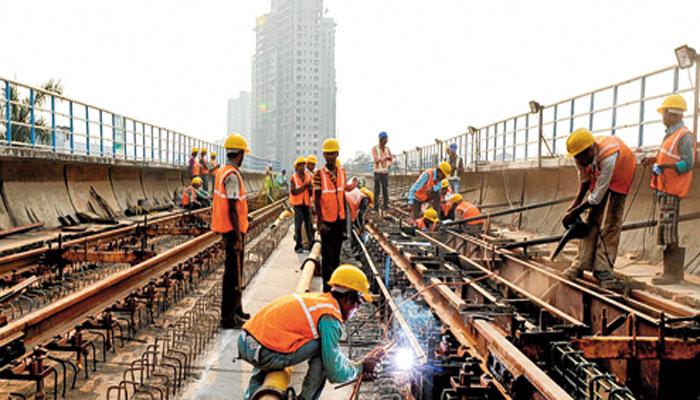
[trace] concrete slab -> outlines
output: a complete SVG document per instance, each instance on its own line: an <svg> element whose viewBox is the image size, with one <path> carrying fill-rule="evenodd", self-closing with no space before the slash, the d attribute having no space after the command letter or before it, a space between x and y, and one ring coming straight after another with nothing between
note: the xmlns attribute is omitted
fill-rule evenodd
<svg viewBox="0 0 700 400"><path fill-rule="evenodd" d="M190 384L180 395L180 399L216 400L224 398L241 399L250 377L252 366L240 360L233 361L238 353L236 343L240 330L228 330L222 332L215 340L209 351L201 358L197 367L201 372L201 378L195 383ZM278 247L248 286L244 294L244 309L252 314L271 301L293 291L299 279L299 266L306 257L306 253L299 255L294 252L293 227L291 225L287 235L281 242ZM328 382L321 398L326 400L348 398L350 393L347 388L336 391ZM294 369L292 384L299 391L307 369L305 364ZM320 281L314 281L315 290L320 289Z"/></svg>

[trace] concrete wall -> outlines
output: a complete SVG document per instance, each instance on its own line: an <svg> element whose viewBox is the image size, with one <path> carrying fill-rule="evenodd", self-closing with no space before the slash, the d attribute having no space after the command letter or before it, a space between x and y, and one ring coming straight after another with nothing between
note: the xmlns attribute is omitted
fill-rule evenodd
<svg viewBox="0 0 700 400"><path fill-rule="evenodd" d="M567 160L549 160L541 169L535 164L517 164L484 166L477 172L466 172L461 178L461 190L476 189L464 196L471 201L484 205L510 202L514 206L552 200L575 195L578 187L578 178L574 167ZM654 192L649 188L650 170L639 165L626 204L625 223L643 221L658 217L658 212L654 206ZM520 229L543 235L558 234L562 233L561 219L569 202L524 212L520 224ZM656 233L654 228L623 232L620 246L621 254L631 254L654 263L661 261L660 251L656 243ZM686 263L695 257L700 248L700 237L697 227L700 221L681 222L679 232L681 245L687 248ZM700 211L700 169L696 163L691 193L681 204L681 214ZM392 176L391 186L406 187L416 180L416 176L397 176ZM497 223L518 228L517 216L496 218ZM493 208L485 211L493 211L501 208ZM371 178L367 184L372 187Z"/></svg>
<svg viewBox="0 0 700 400"><path fill-rule="evenodd" d="M189 180L187 171L165 165L149 165L145 163L129 162L92 157L60 155L28 149L0 148L0 230L42 221L48 228L61 226L59 217L71 216L77 221L76 213L80 212L99 217L107 217L105 211L91 194L93 190L118 216L123 216L126 209L137 205L139 200L146 199L153 205L165 205L174 201L176 192ZM244 173L248 191L255 202L256 188L262 188L263 175L258 173Z"/></svg>

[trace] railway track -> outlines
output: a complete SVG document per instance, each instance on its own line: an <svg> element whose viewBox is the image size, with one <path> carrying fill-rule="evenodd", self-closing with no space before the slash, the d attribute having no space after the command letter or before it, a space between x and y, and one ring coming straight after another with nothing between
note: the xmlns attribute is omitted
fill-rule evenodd
<svg viewBox="0 0 700 400"><path fill-rule="evenodd" d="M87 377L87 361L91 353L95 364L97 360L96 343L102 345L104 361L108 350L116 349L116 339L128 340L138 328L153 322L155 317L221 266L223 250L220 236L209 231L199 222L210 213L207 209L194 213L180 213L64 243L62 251L76 258L72 263L114 263L122 266L77 290L13 320L0 328L1 369L0 381L35 381L37 399L45 395L45 380L53 375L58 380L57 368L46 363L48 357L62 365L63 384L61 389L66 392L66 377L71 365L74 370L73 385L81 362L85 363L85 372ZM277 217L285 207L281 200L250 213L251 226L247 239L254 251L270 251L274 246L261 246L261 234ZM45 260L52 249L39 249L13 256L10 263L20 261L28 268L47 268ZM216 288L210 288L204 307L199 312L212 330L212 304L216 304ZM116 242L140 243L140 249L149 248L136 258L123 248L113 252L107 245ZM154 237L165 237L180 236L174 247L154 250L147 242ZM27 287L42 288L46 275L33 276ZM64 352L72 353L74 358L56 358L51 355ZM172 336L167 345L170 351L180 340ZM52 264L54 269L65 267L65 257L57 264ZM70 278L70 274L63 275L53 271L51 277ZM179 385L185 372L178 368ZM71 249L73 245L82 246L80 250ZM193 328L180 335L190 335ZM246 262L246 269L255 268ZM261 254L257 258L264 259L267 255ZM39 266L31 265L40 259ZM197 344L198 351L202 351L201 344ZM136 236L136 241L132 240L129 235ZM127 390L124 385L117 390Z"/></svg>
<svg viewBox="0 0 700 400"><path fill-rule="evenodd" d="M443 385L449 398L542 398L633 399L695 398L698 394L681 383L691 379L689 369L700 366L698 310L653 295L633 287L620 292L603 289L586 279L571 281L562 278L548 265L528 259L524 254L499 248L500 239L484 234L471 234L448 229L432 234L400 228L400 220L406 214L395 208L379 224L366 226L368 236L367 245L375 260L382 261L388 256L405 286L416 291L448 330L465 367L464 371L452 371L450 385Z"/></svg>

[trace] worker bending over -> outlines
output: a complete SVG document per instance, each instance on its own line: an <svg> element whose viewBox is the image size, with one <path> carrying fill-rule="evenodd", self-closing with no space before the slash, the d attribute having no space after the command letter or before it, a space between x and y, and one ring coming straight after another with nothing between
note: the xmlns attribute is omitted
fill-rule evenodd
<svg viewBox="0 0 700 400"><path fill-rule="evenodd" d="M209 206L210 202L209 193L202 189L202 177L196 177L192 179L190 186L186 187L182 195L181 204L183 208L191 210Z"/></svg>
<svg viewBox="0 0 700 400"><path fill-rule="evenodd" d="M447 178L451 186L453 193L460 193L460 174L464 172L464 166L462 157L457 153L458 147L457 143L451 143L447 150L447 156L445 160L449 163L451 168L451 172Z"/></svg>
<svg viewBox="0 0 700 400"><path fill-rule="evenodd" d="M455 193L449 199L449 208L445 219L449 219L454 221L458 221L481 216L480 210L472 203L464 199L460 193ZM483 219L467 222L468 225L480 225L484 223Z"/></svg>
<svg viewBox="0 0 700 400"><path fill-rule="evenodd" d="M652 279L652 283L660 285L678 283L684 279L685 248L679 247L678 226L678 221L681 199L687 197L692 180L695 151L695 141L693 133L686 127L683 121L683 113L688 109L685 99L679 95L671 95L665 99L658 110L663 116L663 123L666 128L663 141L652 166L651 188L655 190L659 206L659 221L657 235L657 244L663 247L663 274Z"/></svg>
<svg viewBox="0 0 700 400"><path fill-rule="evenodd" d="M450 185L449 179L443 179L440 183L440 194L439 192L440 200L440 205L439 209L441 214L439 215L440 219L446 219L450 208L449 198L454 194Z"/></svg>
<svg viewBox="0 0 700 400"><path fill-rule="evenodd" d="M294 163L295 173L293 173L290 179L290 186L289 201L294 210L295 236L295 252L300 253L305 250L309 250L314 237L310 211L311 201L310 193L313 185L312 176L306 172L306 160L303 156L299 156ZM302 226L304 227L309 245L304 249L302 234Z"/></svg>
<svg viewBox="0 0 700 400"><path fill-rule="evenodd" d="M434 208L428 208L423 214L421 218L414 220L414 224L415 228L424 231L433 232L437 230L439 224L439 220L438 213Z"/></svg>
<svg viewBox="0 0 700 400"><path fill-rule="evenodd" d="M421 208L423 203L430 202L434 209L440 209L439 198L439 193L441 189L441 181L451 174L451 168L449 163L442 161L437 168L429 168L424 171L410 189L408 195L408 202L412 209L413 218L418 218L421 214Z"/></svg>
<svg viewBox="0 0 700 400"><path fill-rule="evenodd" d="M204 190L208 191L209 185L208 178L209 180L210 167L209 163L207 159L207 148L200 148L200 157L199 161L200 169L200 177L202 177L203 185Z"/></svg>
<svg viewBox="0 0 700 400"><path fill-rule="evenodd" d="M387 145L388 139L388 134L382 131L379 135L379 143L371 149L371 153L373 161L374 183L374 197L378 200L374 205L374 209L378 211L379 203L380 189L383 197L383 209L388 210L388 196L389 174L389 169L394 161L392 153Z"/></svg>
<svg viewBox="0 0 700 400"><path fill-rule="evenodd" d="M374 204L374 193L359 183L358 179L353 177L346 186L346 201L350 216L351 217L347 220L351 222L351 225L357 228L361 228L364 224L364 214Z"/></svg>
<svg viewBox="0 0 700 400"><path fill-rule="evenodd" d="M242 273L244 254L245 235L248 230L248 206L244 182L239 170L243 162L245 154L250 153L246 139L240 134L230 134L225 140L224 147L226 151L226 162L217 173L214 186L214 195L211 228L213 232L222 233L225 251L225 267L222 285L221 323L222 329L239 329L250 316L243 311L241 300L243 287L243 277Z"/></svg>
<svg viewBox="0 0 700 400"><path fill-rule="evenodd" d="M315 173L313 181L317 227L321 237L321 268L324 285L324 293L330 289L326 282L330 281L330 276L340 263L340 255L342 244L346 237L345 190L346 179L344 170L337 162L339 151L339 144L337 140L330 138L323 142L322 148L325 165Z"/></svg>
<svg viewBox="0 0 700 400"><path fill-rule="evenodd" d="M581 277L583 270L592 270L594 275L600 282L602 287L614 287L613 268L616 259L626 198L630 188L636 167L636 160L634 154L620 138L613 136L594 138L591 132L583 127L571 133L566 143L569 156L574 157L580 183L577 195L564 216L563 223L566 228L572 226L582 213L588 209L587 222L590 228L586 237L580 241L578 253L571 266L563 274L570 279Z"/></svg>
<svg viewBox="0 0 700 400"><path fill-rule="evenodd" d="M252 317L244 326L238 340L239 357L254 366L247 390L244 395L244 399L249 400L262 384L267 373L281 370L308 360L308 369L299 399L311 400L320 398L327 378L331 383L341 383L353 380L362 375L363 380L372 380L374 376L373 372L380 359L370 355L360 362L352 362L341 352L340 345L344 322L350 319L362 303L372 301L367 276L358 268L351 265L342 265L335 270L329 280L330 293L310 293L286 295L265 306Z"/></svg>

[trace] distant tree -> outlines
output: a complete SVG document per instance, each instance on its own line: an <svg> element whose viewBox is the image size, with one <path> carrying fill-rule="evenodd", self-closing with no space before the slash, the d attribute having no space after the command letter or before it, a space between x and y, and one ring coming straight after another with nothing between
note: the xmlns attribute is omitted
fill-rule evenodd
<svg viewBox="0 0 700 400"><path fill-rule="evenodd" d="M41 108L49 96L46 92L50 92L59 95L63 94L63 86L60 80L51 79L39 87L44 91L36 91L34 94L33 105L30 101L29 94L25 97L20 97L17 88L11 85L10 87L12 134L12 142L19 142L30 143L31 133L31 108L35 106L35 140L38 145L51 145L51 131L45 119L36 110L36 108ZM4 120L7 106L5 102L0 102L0 119ZM7 129L5 126L0 134L4 140L7 134Z"/></svg>
<svg viewBox="0 0 700 400"><path fill-rule="evenodd" d="M348 175L366 174L371 172L372 168L372 161L371 157L368 153L361 151L357 151L352 159L348 160L345 166L346 170L348 171Z"/></svg>

